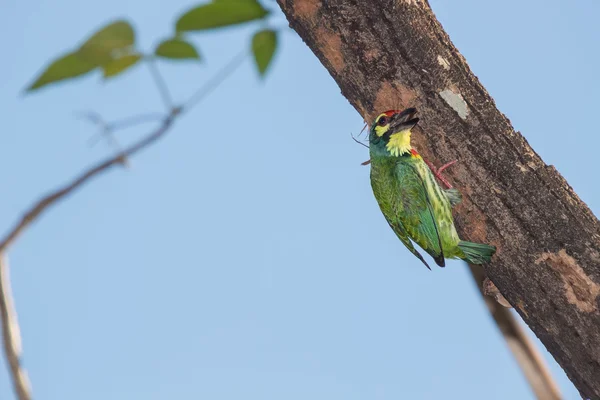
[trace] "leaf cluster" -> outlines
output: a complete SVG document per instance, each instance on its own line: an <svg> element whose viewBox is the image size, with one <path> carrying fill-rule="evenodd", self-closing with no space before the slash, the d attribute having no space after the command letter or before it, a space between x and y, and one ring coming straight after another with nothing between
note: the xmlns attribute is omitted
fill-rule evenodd
<svg viewBox="0 0 600 400"><path fill-rule="evenodd" d="M161 40L151 53L144 53L137 49L135 32L131 23L125 20L115 20L94 33L77 48L62 55L50 62L26 90L33 91L47 85L79 77L100 69L105 79L115 77L131 69L142 61L157 59L200 61L201 57L197 47L187 38L191 33L212 30L259 21L266 21L271 14L258 0L214 0L192 8L185 12L177 19L172 37ZM268 28L261 28L254 33L251 42L251 48L260 77L266 74L277 48L278 31Z"/></svg>

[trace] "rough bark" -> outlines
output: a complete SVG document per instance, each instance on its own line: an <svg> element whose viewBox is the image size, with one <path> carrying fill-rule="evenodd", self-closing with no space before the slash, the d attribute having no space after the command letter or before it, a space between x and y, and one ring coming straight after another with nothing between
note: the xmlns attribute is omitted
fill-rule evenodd
<svg viewBox="0 0 600 400"><path fill-rule="evenodd" d="M439 163L459 158L459 162L448 171L456 187L463 192L464 202L456 208L455 217L459 232L464 239L495 244L498 249L492 263L485 267L485 273L541 340L585 398L600 399L600 223L553 166L546 165L500 111L450 40L425 0L277 0L290 23L326 67L352 105L369 123L379 113L388 109L417 106L421 120L413 135L418 149L426 158Z"/></svg>

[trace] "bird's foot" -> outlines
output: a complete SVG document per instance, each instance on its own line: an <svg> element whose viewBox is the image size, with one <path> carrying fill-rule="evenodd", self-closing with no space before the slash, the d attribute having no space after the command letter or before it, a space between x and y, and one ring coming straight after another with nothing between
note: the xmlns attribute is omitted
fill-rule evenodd
<svg viewBox="0 0 600 400"><path fill-rule="evenodd" d="M454 160L443 165L439 168L437 168L430 162L426 160L424 160L425 162L431 170L436 178L442 182L446 187L448 189L452 189L453 187L447 179L446 179L442 176L442 172L449 167L457 162L459 160Z"/></svg>

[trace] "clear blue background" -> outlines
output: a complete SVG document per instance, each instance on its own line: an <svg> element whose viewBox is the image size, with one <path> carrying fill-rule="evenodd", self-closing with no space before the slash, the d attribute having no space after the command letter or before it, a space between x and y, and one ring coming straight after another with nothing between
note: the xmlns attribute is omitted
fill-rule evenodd
<svg viewBox="0 0 600 400"><path fill-rule="evenodd" d="M269 76L262 84L250 60L200 107L183 118L164 141L133 160L131 170L114 170L53 209L31 227L9 252L13 283L25 347L24 359L37 399L439 399L529 399L533 397L496 327L491 321L463 263L455 262L430 272L408 253L388 228L372 196L368 180L367 150L349 139L362 128L361 118L342 96L333 80L294 32L285 33ZM2 113L0 177L2 188L0 227L6 230L32 201L112 151L104 142L90 148L87 141L98 131L73 113L93 109L111 120L163 108L145 65L103 85L98 74L22 97L22 92L48 60L73 47L95 30L116 17L128 17L134 23L142 49L151 49L156 41L170 34L175 16L197 3L186 1L106 0L98 3L69 0L4 1L0 18L0 109ZM596 23L600 8L598 1L518 1L492 2L431 0L432 7L452 39L502 110L548 164L554 164L596 214L600 208L596 171L598 145L597 108L600 26ZM176 99L184 99L245 46L256 26L193 36L205 59L204 65L164 63L161 67ZM578 394L551 357L543 351L567 399L578 399ZM0 399L13 399L6 369L0 369ZM147 126L118 133L122 144L151 128ZM279 11L274 21L280 28L288 25Z"/></svg>

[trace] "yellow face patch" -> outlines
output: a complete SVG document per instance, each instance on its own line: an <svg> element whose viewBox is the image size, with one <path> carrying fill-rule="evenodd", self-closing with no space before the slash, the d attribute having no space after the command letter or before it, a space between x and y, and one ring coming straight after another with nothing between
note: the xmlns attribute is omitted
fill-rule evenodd
<svg viewBox="0 0 600 400"><path fill-rule="evenodd" d="M376 123L375 130L375 134L379 137L383 136L389 129L389 122L385 122L389 120L389 118L385 113L382 113L375 119Z"/></svg>
<svg viewBox="0 0 600 400"><path fill-rule="evenodd" d="M376 126L375 128L375 132L378 137L380 137L384 135L389 129L389 126L387 125L385 126Z"/></svg>

